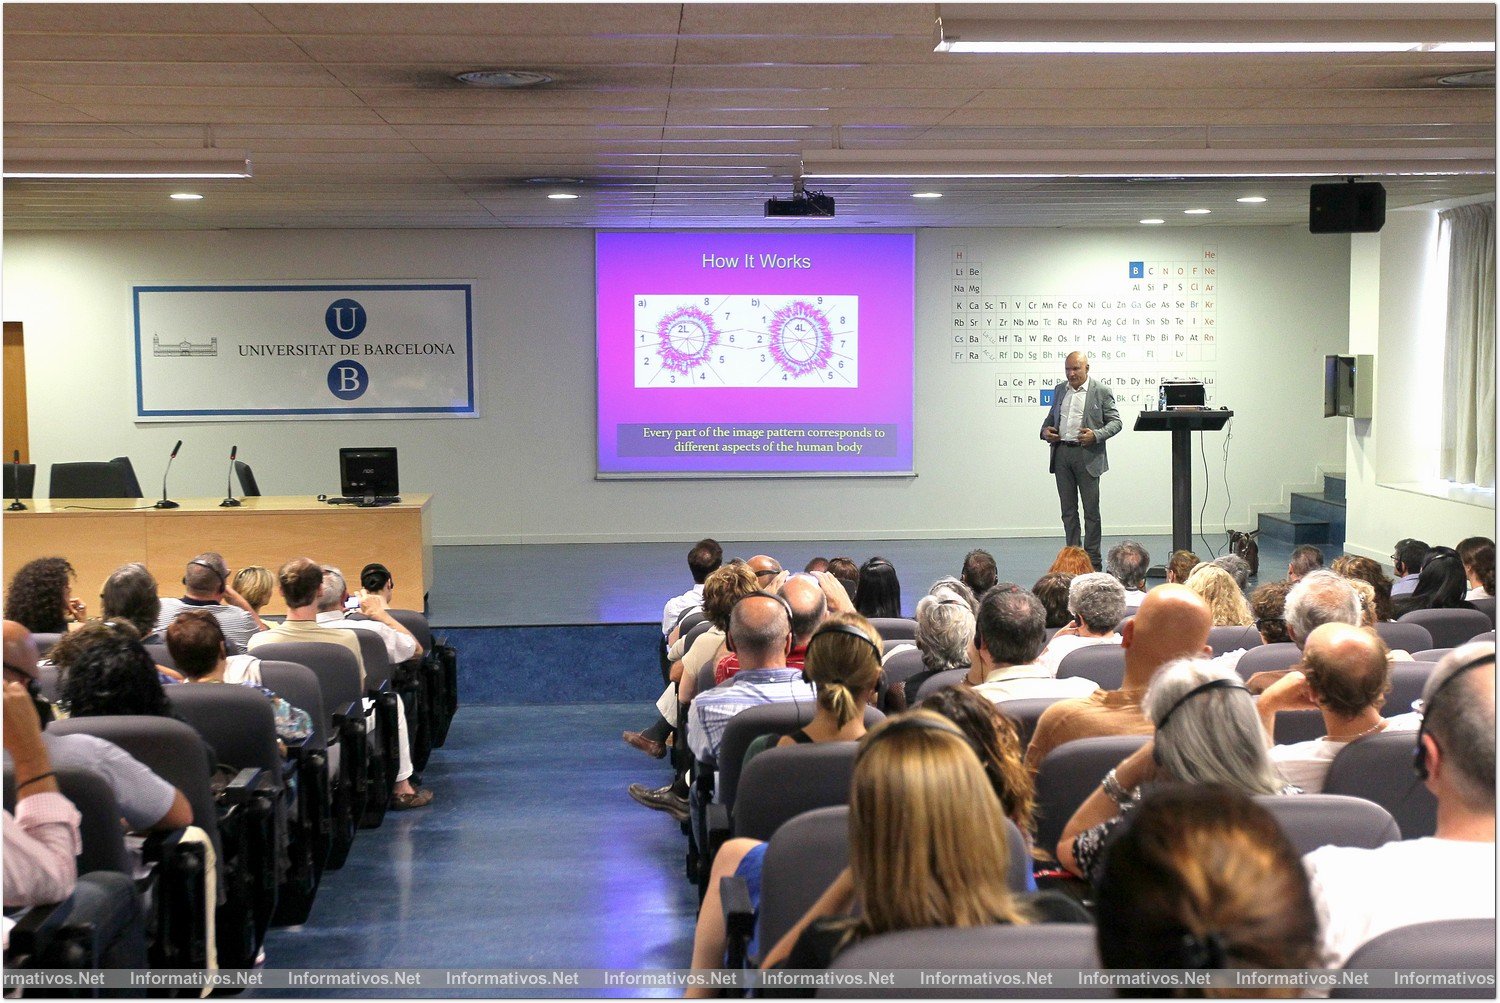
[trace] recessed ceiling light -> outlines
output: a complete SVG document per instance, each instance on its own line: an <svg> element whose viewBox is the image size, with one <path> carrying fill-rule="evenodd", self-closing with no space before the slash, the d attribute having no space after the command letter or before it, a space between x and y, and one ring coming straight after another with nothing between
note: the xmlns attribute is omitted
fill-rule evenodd
<svg viewBox="0 0 1500 1003"><path fill-rule="evenodd" d="M1211 210L1207 208L1191 208L1184 210L1184 214L1195 215L1202 215L1211 213Z"/></svg>
<svg viewBox="0 0 1500 1003"><path fill-rule="evenodd" d="M547 198L553 200L573 200L579 198L578 194L565 192L555 192L547 194Z"/></svg>
<svg viewBox="0 0 1500 1003"><path fill-rule="evenodd" d="M925 192L913 192L911 197L919 199L935 199L943 197L943 193L939 192L924 191Z"/></svg>
<svg viewBox="0 0 1500 1003"><path fill-rule="evenodd" d="M204 196L196 193L182 192L177 193L172 193L169 197L174 200L187 201L201 200Z"/></svg>
<svg viewBox="0 0 1500 1003"><path fill-rule="evenodd" d="M1236 199L1236 202L1248 204L1256 204L1263 203L1267 201L1266 197L1260 196L1244 196Z"/></svg>
<svg viewBox="0 0 1500 1003"><path fill-rule="evenodd" d="M552 82L554 78L548 74L532 71L505 69L497 70L480 70L458 73L453 78L469 86L492 88L512 89L534 87Z"/></svg>
<svg viewBox="0 0 1500 1003"><path fill-rule="evenodd" d="M1159 218L1149 218L1145 219L1141 219L1139 222L1144 225L1160 225L1164 223L1164 220Z"/></svg>

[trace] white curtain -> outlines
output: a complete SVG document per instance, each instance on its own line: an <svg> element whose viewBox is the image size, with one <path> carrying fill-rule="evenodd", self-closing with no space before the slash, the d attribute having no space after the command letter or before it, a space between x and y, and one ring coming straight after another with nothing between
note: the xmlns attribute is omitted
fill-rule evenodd
<svg viewBox="0 0 1500 1003"><path fill-rule="evenodd" d="M1495 487L1496 431L1495 393L1496 363L1495 351L1496 315L1495 203L1491 202L1464 206L1439 212L1440 233L1445 231L1449 248L1443 398L1443 418L1439 474L1445 479L1486 488Z"/></svg>

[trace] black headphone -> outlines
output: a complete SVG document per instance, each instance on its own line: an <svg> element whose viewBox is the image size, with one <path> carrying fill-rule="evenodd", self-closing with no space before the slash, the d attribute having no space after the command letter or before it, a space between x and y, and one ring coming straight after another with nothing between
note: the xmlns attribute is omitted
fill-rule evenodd
<svg viewBox="0 0 1500 1003"><path fill-rule="evenodd" d="M865 755L873 745L893 734L921 730L941 732L959 737L972 749L983 765L984 756L971 737L945 718L933 719L916 715L908 715L890 719L886 725L863 740L856 754L856 762Z"/></svg>
<svg viewBox="0 0 1500 1003"><path fill-rule="evenodd" d="M883 650L863 632L851 624L835 623L826 623L817 629L809 639L806 649L809 655L813 644L819 637L835 634L844 634L858 638L871 648L878 664L883 656ZM802 673L802 680L809 685L813 684L813 680L808 676L805 658Z"/></svg>
<svg viewBox="0 0 1500 1003"><path fill-rule="evenodd" d="M1439 696L1450 683L1464 673L1488 663L1495 663L1495 653L1491 652L1479 656L1456 669L1435 688L1430 697L1424 699L1422 717L1417 734L1413 760L1413 767L1419 779L1424 781L1428 779L1425 751L1422 740L1425 733L1426 717Z"/></svg>
<svg viewBox="0 0 1500 1003"><path fill-rule="evenodd" d="M195 559L188 562L188 567L195 566L206 568L212 572L219 581L222 589L226 584L226 578L224 573L219 570L216 566L207 562ZM182 583L187 586L186 576L184 576Z"/></svg>
<svg viewBox="0 0 1500 1003"><path fill-rule="evenodd" d="M1190 690L1177 700L1162 716L1156 725L1156 730L1160 732L1174 713L1179 708L1190 699L1201 693L1219 689L1234 689L1249 692L1248 688L1237 679L1220 678L1211 680L1197 686Z"/></svg>
<svg viewBox="0 0 1500 1003"><path fill-rule="evenodd" d="M789 603L781 596L775 593L763 590L757 590L742 596L731 605L730 615L732 620L733 611L742 603L752 598L765 598L770 599L778 603L786 614L788 622L788 638L791 639L791 624L794 617ZM725 639L725 646L733 651L733 645L731 633L726 630Z"/></svg>

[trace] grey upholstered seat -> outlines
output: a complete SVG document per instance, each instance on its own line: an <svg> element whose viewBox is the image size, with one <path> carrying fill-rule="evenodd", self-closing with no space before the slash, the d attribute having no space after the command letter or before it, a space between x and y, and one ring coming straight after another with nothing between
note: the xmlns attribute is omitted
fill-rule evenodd
<svg viewBox="0 0 1500 1003"><path fill-rule="evenodd" d="M1040 717L1049 706L1063 698L1049 697L1027 698L1002 701L996 705L998 710L1016 725L1020 747L1023 751L1029 743Z"/></svg>
<svg viewBox="0 0 1500 1003"><path fill-rule="evenodd" d="M1391 717L1412 711L1414 702L1420 699L1423 689L1435 666L1435 661L1409 661L1393 662L1391 669L1391 687L1382 710L1382 716Z"/></svg>
<svg viewBox="0 0 1500 1003"><path fill-rule="evenodd" d="M1413 770L1413 756L1416 745L1416 733L1409 732L1379 733L1349 743L1333 760L1324 784L1324 792L1364 798L1384 807L1395 819L1405 840L1434 835L1436 825L1436 799Z"/></svg>
<svg viewBox="0 0 1500 1003"><path fill-rule="evenodd" d="M937 673L929 677L922 682L916 695L916 702L920 703L933 693L946 688L957 685L964 680L968 670L960 668Z"/></svg>
<svg viewBox="0 0 1500 1003"><path fill-rule="evenodd" d="M1437 646L1430 632L1419 623L1412 621L1399 621L1391 622L1383 621L1376 623L1375 628L1388 647L1394 650L1404 650L1409 652L1428 649Z"/></svg>
<svg viewBox="0 0 1500 1003"><path fill-rule="evenodd" d="M1403 970L1449 970L1476 969L1494 971L1496 964L1496 923L1492 918L1446 920L1411 925L1388 931L1370 940L1355 951L1344 964L1347 969ZM1332 990L1332 998L1467 998L1494 999L1494 984L1466 986L1376 987L1343 987Z"/></svg>
<svg viewBox="0 0 1500 1003"><path fill-rule="evenodd" d="M1100 783L1105 774L1147 741L1145 735L1119 735L1087 738L1066 742L1050 750L1041 763L1036 776L1036 847L1049 856L1053 854L1066 824L1076 810Z"/></svg>
<svg viewBox="0 0 1500 1003"><path fill-rule="evenodd" d="M1424 647L1454 647L1467 643L1477 635L1494 629L1494 623L1489 616L1475 609L1424 609L1411 611L1398 618L1397 625L1414 624L1426 629L1431 636L1432 643Z"/></svg>
<svg viewBox="0 0 1500 1003"><path fill-rule="evenodd" d="M1234 650L1255 648L1262 645L1262 639L1257 629L1253 626L1217 626L1210 629L1208 642L1215 656L1221 655Z"/></svg>
<svg viewBox="0 0 1500 1003"><path fill-rule="evenodd" d="M1269 671L1278 671L1292 667L1300 662L1302 656L1301 649L1292 643L1284 642L1254 647L1246 651L1236 665L1236 670L1242 678L1247 679L1258 672Z"/></svg>
<svg viewBox="0 0 1500 1003"><path fill-rule="evenodd" d="M902 617L877 617L870 619L871 623L879 634L883 641L913 641L915 637L916 623L914 619Z"/></svg>
<svg viewBox="0 0 1500 1003"><path fill-rule="evenodd" d="M1413 660L1418 661L1435 663L1439 661L1450 652L1454 649L1451 647L1439 647L1420 651L1410 652Z"/></svg>
<svg viewBox="0 0 1500 1003"><path fill-rule="evenodd" d="M1125 669L1125 650L1121 644L1096 644L1078 649L1066 655L1059 664L1056 674L1058 678L1080 677L1092 680L1102 689L1113 690L1119 689L1123 681Z"/></svg>
<svg viewBox="0 0 1500 1003"><path fill-rule="evenodd" d="M895 653L882 663L886 679L891 686L900 686L913 676L925 670L921 651L915 648L908 648Z"/></svg>
<svg viewBox="0 0 1500 1003"><path fill-rule="evenodd" d="M1287 745L1314 740L1326 734L1327 729L1321 711L1314 709L1280 710L1276 715L1274 729L1274 742L1279 745Z"/></svg>
<svg viewBox="0 0 1500 1003"><path fill-rule="evenodd" d="M1370 849L1401 839L1400 828L1387 810L1362 798L1325 794L1303 794L1299 795L1260 795L1255 800L1273 815L1300 856L1325 845Z"/></svg>
<svg viewBox="0 0 1500 1003"><path fill-rule="evenodd" d="M734 836L769 840L784 822L806 811L848 803L855 757L858 750L857 742L823 742L768 749L751 760L742 771L733 803L732 822Z"/></svg>

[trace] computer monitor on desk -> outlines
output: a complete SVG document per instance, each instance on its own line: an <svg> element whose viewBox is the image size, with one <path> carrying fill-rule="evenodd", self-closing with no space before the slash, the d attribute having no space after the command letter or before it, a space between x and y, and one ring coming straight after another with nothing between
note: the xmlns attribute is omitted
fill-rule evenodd
<svg viewBox="0 0 1500 1003"><path fill-rule="evenodd" d="M344 496L355 499L372 500L382 498L393 498L399 495L399 479L396 447L368 447L364 448L340 448L341 489Z"/></svg>

